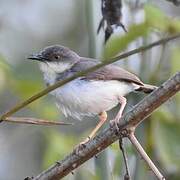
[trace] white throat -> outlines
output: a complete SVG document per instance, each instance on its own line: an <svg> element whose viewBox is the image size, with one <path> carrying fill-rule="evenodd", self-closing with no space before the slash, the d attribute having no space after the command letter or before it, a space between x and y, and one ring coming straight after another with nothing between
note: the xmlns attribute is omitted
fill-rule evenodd
<svg viewBox="0 0 180 180"><path fill-rule="evenodd" d="M44 79L46 82L46 83L50 84L50 85L55 83L57 73L61 73L71 68L72 65L70 63L58 62L59 63L55 62L48 62L46 63L40 63L39 66L40 64L40 69L43 73L44 75Z"/></svg>

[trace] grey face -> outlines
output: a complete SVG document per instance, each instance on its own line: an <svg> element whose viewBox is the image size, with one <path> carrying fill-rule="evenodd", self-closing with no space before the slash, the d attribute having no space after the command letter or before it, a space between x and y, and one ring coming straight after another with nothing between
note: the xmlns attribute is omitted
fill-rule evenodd
<svg viewBox="0 0 180 180"><path fill-rule="evenodd" d="M27 58L30 59L40 61L42 65L41 64L41 69L43 72L48 71L48 68L57 73L60 73L72 67L75 63L79 61L80 58L79 55L74 52L68 48L63 46L57 45L53 45L55 46L50 46L45 48L37 54L35 54Z"/></svg>
<svg viewBox="0 0 180 180"><path fill-rule="evenodd" d="M68 48L63 46L57 45L53 45L55 46L49 46L45 48L41 51L40 52L40 53L32 55L33 56L28 57L28 59L37 60L43 62L53 62L70 61L77 61L79 58L79 56L74 52Z"/></svg>

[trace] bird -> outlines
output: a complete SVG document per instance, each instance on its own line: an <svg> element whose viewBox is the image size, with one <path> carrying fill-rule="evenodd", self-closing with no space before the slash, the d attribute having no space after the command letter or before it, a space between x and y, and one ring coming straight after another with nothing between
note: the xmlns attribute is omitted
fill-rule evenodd
<svg viewBox="0 0 180 180"><path fill-rule="evenodd" d="M151 85L143 83L136 75L114 64L110 64L102 67L81 77L79 77L52 91L51 90L51 94L55 96L57 106L62 112L66 117L69 116L75 119L83 120L87 115L91 117L98 116L99 118L99 122L86 139L81 143L85 143L94 137L97 132L106 121L107 119L107 111L108 111L120 104L120 108L117 114L114 119L114 122L118 123L120 121L123 112L126 105L127 101L125 96L132 92L139 92L150 93L158 87ZM30 55L28 59L34 60L39 62L40 70L42 71L45 83L48 86L55 84L57 81L61 81L67 78L71 77L77 73L83 71L96 65L101 63L100 60L84 57L79 56L78 54L67 47L60 45L53 45L44 48L40 52Z"/></svg>

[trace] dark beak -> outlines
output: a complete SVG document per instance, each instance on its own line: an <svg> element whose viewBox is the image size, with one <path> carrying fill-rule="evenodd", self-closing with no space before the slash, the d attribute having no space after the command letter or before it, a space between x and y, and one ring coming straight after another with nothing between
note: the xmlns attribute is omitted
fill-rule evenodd
<svg viewBox="0 0 180 180"><path fill-rule="evenodd" d="M33 54L29 56L28 55L27 59L40 61L44 61L42 60L45 59L41 54Z"/></svg>

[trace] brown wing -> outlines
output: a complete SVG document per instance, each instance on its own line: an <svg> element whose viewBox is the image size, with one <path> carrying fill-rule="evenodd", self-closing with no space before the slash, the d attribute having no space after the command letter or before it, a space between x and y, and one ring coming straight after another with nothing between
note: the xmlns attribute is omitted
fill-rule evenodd
<svg viewBox="0 0 180 180"><path fill-rule="evenodd" d="M132 82L137 84L140 85L144 85L142 81L135 75L134 74L127 71L117 66L113 65L110 65L103 67L93 72L86 75L84 79L91 80L120 80L128 82Z"/></svg>

